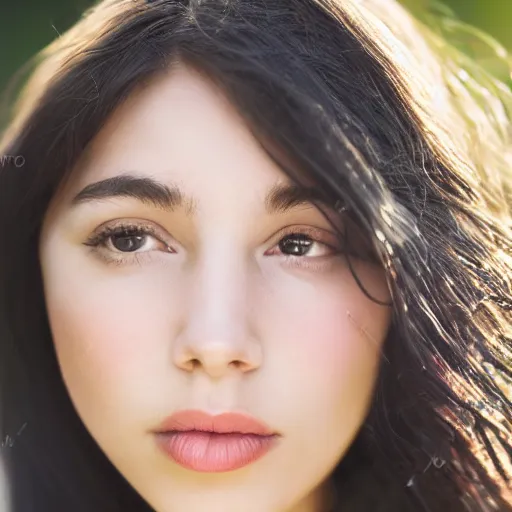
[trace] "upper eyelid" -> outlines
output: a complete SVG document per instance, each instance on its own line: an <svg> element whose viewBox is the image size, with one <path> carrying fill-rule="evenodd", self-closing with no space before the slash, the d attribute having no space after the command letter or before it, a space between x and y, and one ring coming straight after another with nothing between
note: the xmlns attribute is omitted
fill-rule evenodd
<svg viewBox="0 0 512 512"><path fill-rule="evenodd" d="M323 228L307 226L294 224L295 225L288 226L278 231L276 235L272 236L282 236L288 234L292 234L296 232L299 232L312 235L325 233L329 236L336 237L337 235L329 230Z"/></svg>
<svg viewBox="0 0 512 512"><path fill-rule="evenodd" d="M130 230L130 228L136 228L142 230L147 230L149 235L153 236L162 242L167 243L162 239L170 236L166 230L155 223L148 221L135 221L120 219L116 219L101 224L101 225L94 229L92 233L87 238L87 242L91 243L96 239L102 238L109 230L122 229ZM164 232L165 236L159 236L159 232ZM175 239L171 236L173 243L177 243Z"/></svg>
<svg viewBox="0 0 512 512"><path fill-rule="evenodd" d="M143 219L133 220L128 217L122 217L115 219L111 219L100 224L93 230L93 234L98 234L108 229L123 228L144 228L148 227L157 231L162 231L167 234L169 234L167 229L163 228L157 222ZM294 223L278 230L278 233L289 230L299 229L300 230L313 233L316 232L322 232L334 235L334 232L327 228L315 226L309 226L304 223ZM268 237L270 238L276 235L275 234Z"/></svg>

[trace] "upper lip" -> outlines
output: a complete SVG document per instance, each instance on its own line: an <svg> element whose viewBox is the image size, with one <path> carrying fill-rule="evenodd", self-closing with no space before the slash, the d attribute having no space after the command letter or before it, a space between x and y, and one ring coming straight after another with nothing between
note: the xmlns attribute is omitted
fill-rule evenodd
<svg viewBox="0 0 512 512"><path fill-rule="evenodd" d="M180 410L165 419L157 430L158 433L177 431L189 431L194 430L199 431L219 433L232 433L253 434L265 436L277 435L278 434L263 422L245 413L233 412L227 412L217 415L212 415L202 410Z"/></svg>

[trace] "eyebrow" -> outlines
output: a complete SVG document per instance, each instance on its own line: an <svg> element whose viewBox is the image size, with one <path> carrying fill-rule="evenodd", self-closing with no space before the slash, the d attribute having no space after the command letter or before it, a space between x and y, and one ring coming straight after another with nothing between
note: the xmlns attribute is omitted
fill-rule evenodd
<svg viewBox="0 0 512 512"><path fill-rule="evenodd" d="M188 216L194 216L197 210L197 202L191 197L187 195L176 185L169 186L150 177L140 177L129 174L123 174L87 185L70 201L73 206L90 202L94 202L119 197L133 198L145 204L149 204L162 209L169 211L185 208ZM301 186L296 184L277 184L270 188L265 197L265 210L269 215L282 214L296 207L308 205L315 202L319 202L330 208L334 206L318 188Z"/></svg>

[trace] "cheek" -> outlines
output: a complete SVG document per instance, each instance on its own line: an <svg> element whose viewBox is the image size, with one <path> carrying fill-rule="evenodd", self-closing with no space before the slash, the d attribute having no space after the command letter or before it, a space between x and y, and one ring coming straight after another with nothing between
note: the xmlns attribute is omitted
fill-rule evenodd
<svg viewBox="0 0 512 512"><path fill-rule="evenodd" d="M82 297L77 301L72 303L64 301L50 292L47 296L48 313L55 347L62 375L72 399L82 409L98 405L108 396L114 395L130 381L130 374L134 375L134 363L137 359L137 348L126 335L126 324L114 305L104 308L99 301L89 302Z"/></svg>
<svg viewBox="0 0 512 512"><path fill-rule="evenodd" d="M87 301L83 296L72 304L54 296L51 292L47 296L47 301L52 332L55 345L65 371L70 366L80 366L101 380L109 374L105 371L114 372L126 367L138 354L138 347L132 342L135 335L133 330L135 326L126 319L134 317L130 309L122 311L114 301L106 308L103 300Z"/></svg>
<svg viewBox="0 0 512 512"><path fill-rule="evenodd" d="M319 280L312 286L291 289L291 283L282 282L278 288L282 293L275 293L265 309L267 316L267 336L278 355L277 370L281 373L279 391L273 393L282 403L286 403L289 411L296 411L296 424L301 426L298 434L304 443L309 442L308 435L316 439L319 428L327 446L344 446L363 421L372 396L383 346L390 324L390 309L369 300L349 274L341 273L339 279ZM380 300L386 300L384 282L378 290L374 289L372 295Z"/></svg>
<svg viewBox="0 0 512 512"><path fill-rule="evenodd" d="M312 317L302 320L300 324L301 337L295 340L294 355L295 362L294 370L299 379L302 398L309 400L309 404L327 418L339 418L339 425L347 425L351 423L350 417L355 421L361 420L371 397L373 386L377 375L381 341L384 332L385 322L380 323L382 330L378 332L373 328L374 341L370 341L353 322L352 318L364 325L368 320L363 311L359 311L354 306L349 310L351 317L346 315L346 304L342 306L341 313Z"/></svg>
<svg viewBox="0 0 512 512"><path fill-rule="evenodd" d="M364 422L373 395L383 343L387 334L390 321L390 310L369 300L348 273L341 271L333 279L317 279L314 285L282 280L267 301L264 308L266 332L263 337L268 353L272 356L269 373L274 381L267 389L271 405L289 437L290 442L282 459L296 460L299 467L307 459L309 478L325 479L346 452ZM385 300L382 293L372 293L378 300Z"/></svg>
<svg viewBox="0 0 512 512"><path fill-rule="evenodd" d="M309 378L335 386L359 383L364 384L368 379L372 380L380 357L383 343L389 327L389 313L387 309L372 302L364 296L358 287L345 285L344 288L319 287L315 294L290 306L288 321L288 335L281 336L293 357L294 364L296 371ZM275 310L284 310L281 306Z"/></svg>
<svg viewBox="0 0 512 512"><path fill-rule="evenodd" d="M84 411L97 405L96 410L100 410L109 403L117 403L120 408L129 396L134 404L144 400L144 394L151 390L151 377L168 359L167 345L161 341L168 339L168 334L161 331L173 305L169 299L163 300L154 286L150 292L139 281L126 278L121 283L106 279L93 279L88 275L66 271L49 278L45 293L51 329L61 371L73 401ZM68 297L76 297L71 302Z"/></svg>

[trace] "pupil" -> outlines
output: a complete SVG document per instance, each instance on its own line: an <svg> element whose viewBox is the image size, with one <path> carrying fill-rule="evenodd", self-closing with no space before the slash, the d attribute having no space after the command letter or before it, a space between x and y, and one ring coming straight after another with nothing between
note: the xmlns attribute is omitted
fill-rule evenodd
<svg viewBox="0 0 512 512"><path fill-rule="evenodd" d="M312 243L312 241L307 235L301 234L297 234L293 235L290 235L282 239L279 245L281 251L285 253L290 250L292 255L302 255L306 254L308 250Z"/></svg>
<svg viewBox="0 0 512 512"><path fill-rule="evenodd" d="M122 252L132 252L140 248L143 244L144 236L134 235L129 235L125 236L116 236L112 238L112 243L114 247L118 250Z"/></svg>

